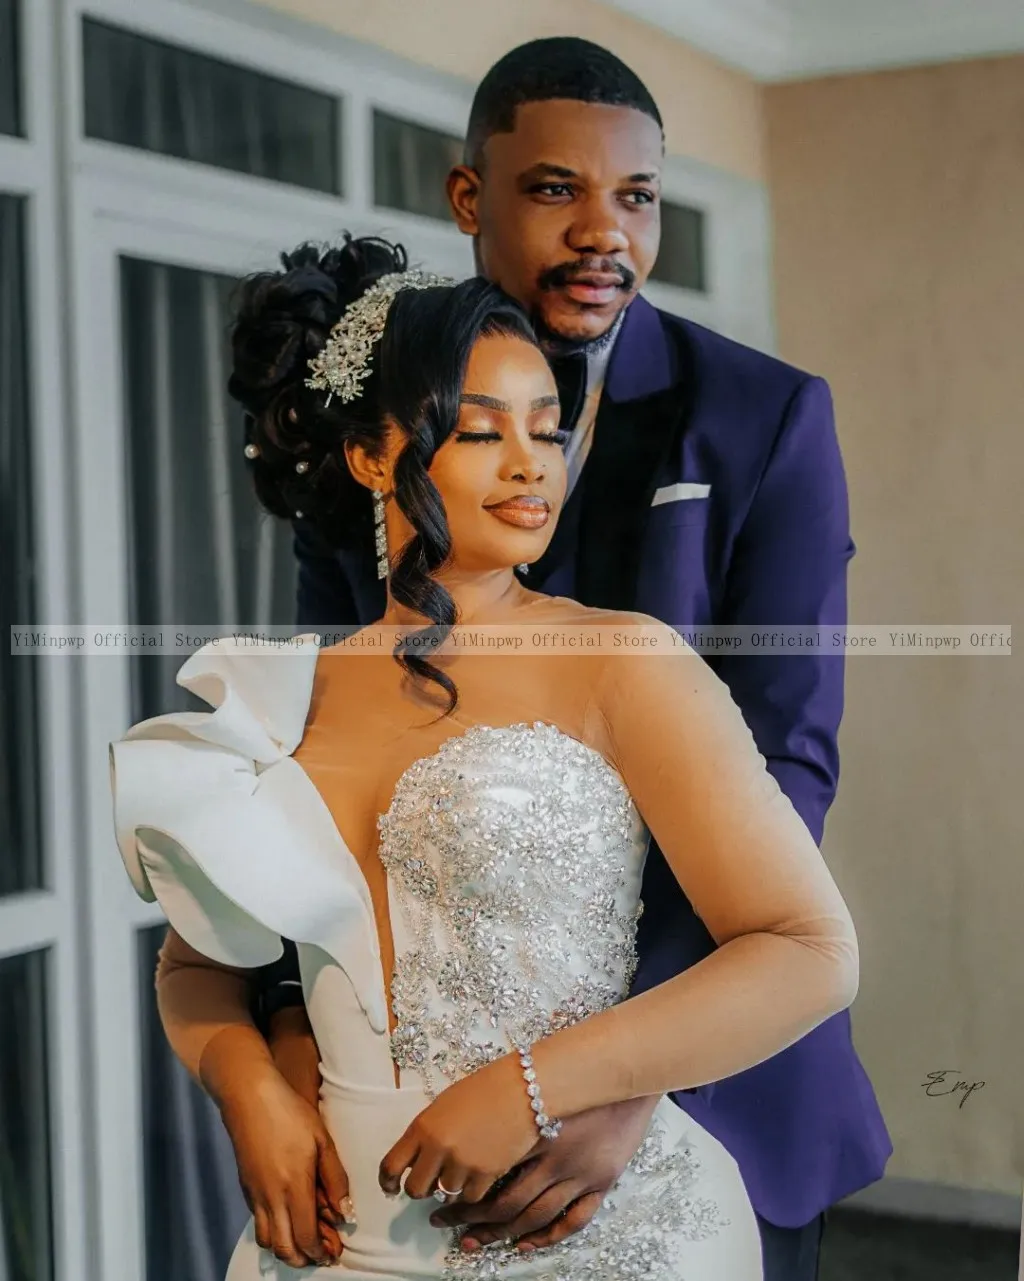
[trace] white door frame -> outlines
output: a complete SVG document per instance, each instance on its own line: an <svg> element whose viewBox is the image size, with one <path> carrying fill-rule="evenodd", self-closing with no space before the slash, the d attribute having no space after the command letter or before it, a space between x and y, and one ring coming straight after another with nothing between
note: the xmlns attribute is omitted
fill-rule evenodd
<svg viewBox="0 0 1024 1281"><path fill-rule="evenodd" d="M42 831L45 889L0 900L0 957L41 950L47 954L46 976L49 1128L54 1266L58 1281L80 1275L88 1252L89 1220L82 1193L88 1182L83 1125L88 1097L81 1070L84 1057L79 919L80 855L74 661L61 655L36 658L38 673ZM55 57L56 9L54 0L32 0L21 5L21 59L25 139L0 138L0 191L26 198L26 278L29 321L28 350L32 430L33 540L38 565L36 619L18 620L25 623L64 623L72 615L74 603L69 556L70 521L65 346L58 125L53 86L60 82ZM18 1028L4 1033L17 1038Z"/></svg>

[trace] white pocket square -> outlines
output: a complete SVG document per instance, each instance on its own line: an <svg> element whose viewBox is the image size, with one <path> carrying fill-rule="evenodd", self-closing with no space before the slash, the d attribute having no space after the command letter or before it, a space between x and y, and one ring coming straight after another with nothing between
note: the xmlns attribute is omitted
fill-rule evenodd
<svg viewBox="0 0 1024 1281"><path fill-rule="evenodd" d="M681 482L659 488L655 492L651 503L651 507L680 500L705 498L709 496L711 489L709 484L694 482Z"/></svg>

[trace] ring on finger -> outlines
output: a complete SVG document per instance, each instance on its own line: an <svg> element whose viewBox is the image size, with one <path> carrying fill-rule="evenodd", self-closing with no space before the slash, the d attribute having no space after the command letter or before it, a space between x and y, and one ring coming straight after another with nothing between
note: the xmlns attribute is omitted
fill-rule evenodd
<svg viewBox="0 0 1024 1281"><path fill-rule="evenodd" d="M437 1182L437 1186L433 1194L434 1199L440 1203L444 1203L461 1195L464 1189L450 1190L446 1189L440 1179Z"/></svg>

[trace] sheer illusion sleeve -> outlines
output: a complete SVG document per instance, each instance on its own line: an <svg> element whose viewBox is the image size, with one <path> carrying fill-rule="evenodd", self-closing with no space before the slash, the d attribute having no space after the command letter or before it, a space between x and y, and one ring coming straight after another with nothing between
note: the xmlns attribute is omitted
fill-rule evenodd
<svg viewBox="0 0 1024 1281"><path fill-rule="evenodd" d="M693 1088L729 1077L775 1055L853 1001L858 983L858 943L850 915L810 833L768 770L726 686L671 629L644 616L633 616L657 649L609 657L596 681L587 734L620 772L637 806L694 909L718 945L715 952L679 976L559 1035L565 1057L563 1110L578 1110L623 1098ZM592 1063L590 1082L572 1085L572 1064Z"/></svg>
<svg viewBox="0 0 1024 1281"><path fill-rule="evenodd" d="M167 933L158 958L155 981L158 1009L164 1031L172 1050L196 1080L200 1080L200 1066L206 1049L222 1031L239 1028L255 1030L250 1011L250 987L253 971L224 965L205 956L186 942L171 928Z"/></svg>

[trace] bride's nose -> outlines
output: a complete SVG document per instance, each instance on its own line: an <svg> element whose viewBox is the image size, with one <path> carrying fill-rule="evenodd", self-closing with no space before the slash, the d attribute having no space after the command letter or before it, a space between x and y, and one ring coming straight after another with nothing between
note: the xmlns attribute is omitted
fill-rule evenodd
<svg viewBox="0 0 1024 1281"><path fill-rule="evenodd" d="M522 460L509 474L508 479L523 484L532 485L539 483L544 478L544 469L539 460Z"/></svg>
<svg viewBox="0 0 1024 1281"><path fill-rule="evenodd" d="M532 440L527 443L518 444L510 450L502 468L503 479L525 484L536 484L544 477L545 471L543 460Z"/></svg>
<svg viewBox="0 0 1024 1281"><path fill-rule="evenodd" d="M537 484L543 479L544 473L544 469L539 463L532 465L525 464L512 473L511 479L517 482L525 484Z"/></svg>

